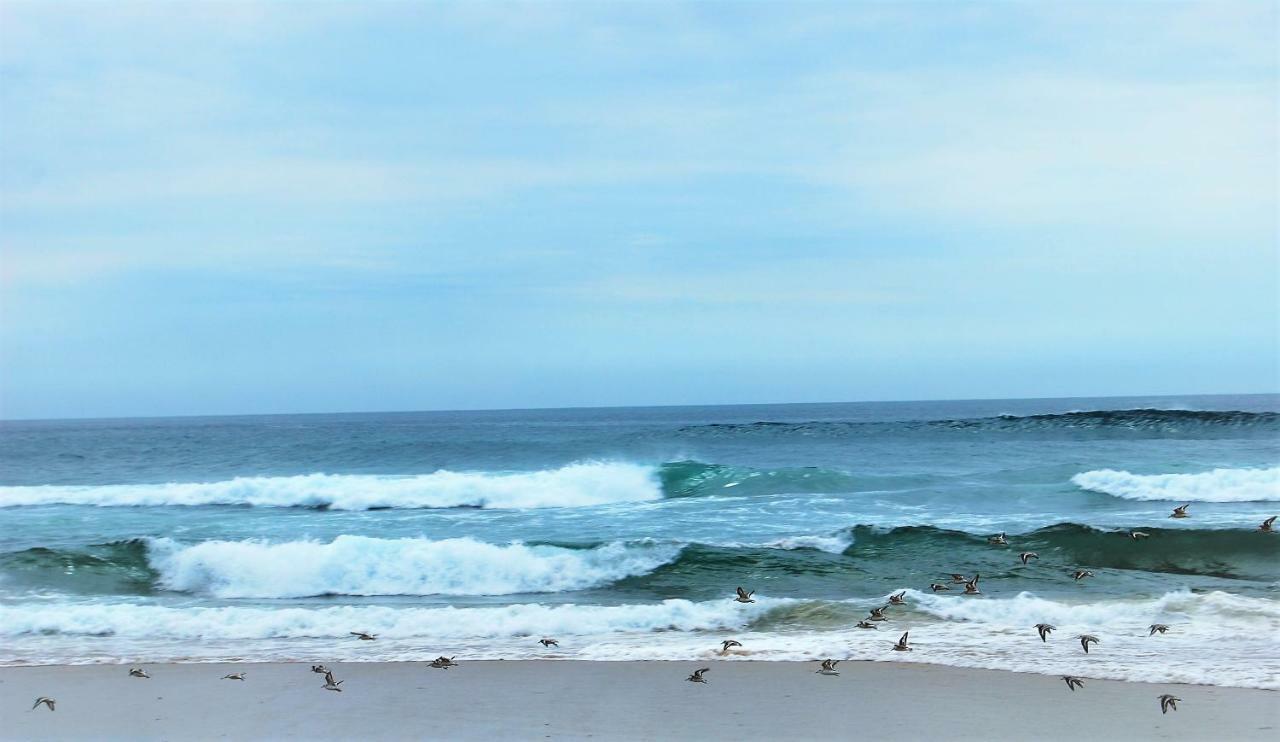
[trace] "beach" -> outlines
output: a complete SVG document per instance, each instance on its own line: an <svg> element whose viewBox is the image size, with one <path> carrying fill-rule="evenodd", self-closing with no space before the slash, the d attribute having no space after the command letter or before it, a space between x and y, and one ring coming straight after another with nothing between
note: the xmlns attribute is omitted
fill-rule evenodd
<svg viewBox="0 0 1280 742"><path fill-rule="evenodd" d="M1059 677L928 665L862 662L840 663L838 678L816 674L817 662L707 662L464 661L456 668L438 671L423 663L356 663L328 665L342 682L343 693L322 690L323 680L304 663L146 665L151 679L130 678L124 665L0 667L0 737L7 739L290 739L660 739L664 738L817 739L890 736L900 739L1273 739L1280 696L1274 691L1194 685L1153 684L1085 679L1085 688L1071 693ZM1157 697L1166 692L1183 699L1176 710L1162 716ZM29 710L36 696L56 697L57 711ZM707 685L684 682L691 670L710 666ZM226 673L245 671L244 682L221 679Z"/></svg>

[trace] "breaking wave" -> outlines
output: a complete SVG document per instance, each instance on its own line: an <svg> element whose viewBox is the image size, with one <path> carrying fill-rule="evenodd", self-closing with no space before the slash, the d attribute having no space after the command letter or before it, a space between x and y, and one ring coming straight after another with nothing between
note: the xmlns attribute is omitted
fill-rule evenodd
<svg viewBox="0 0 1280 742"><path fill-rule="evenodd" d="M1250 469L1219 469L1197 474L1166 474L1144 475L1108 469L1083 472L1072 477L1072 483L1083 489L1132 500L1149 501L1222 502L1280 501L1280 467Z"/></svg>
<svg viewBox="0 0 1280 742"><path fill-rule="evenodd" d="M147 558L160 586L170 590L211 595L221 598L291 598L325 595L431 595L472 596L573 591L606 585L620 579L649 572L679 556L680 546L632 545L616 542L588 549L575 549L517 544L499 546L465 538L434 541L422 539L383 539L343 535L328 543L301 541L278 543L211 541L185 547L165 538L150 542Z"/></svg>

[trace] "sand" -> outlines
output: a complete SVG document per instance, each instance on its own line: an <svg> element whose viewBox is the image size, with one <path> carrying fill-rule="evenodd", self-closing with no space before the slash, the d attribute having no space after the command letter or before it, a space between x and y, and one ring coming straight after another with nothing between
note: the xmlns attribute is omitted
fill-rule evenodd
<svg viewBox="0 0 1280 742"><path fill-rule="evenodd" d="M841 662L839 678L815 675L816 663L764 662L711 662L706 686L684 681L695 665L687 662L462 661L460 667L441 671L419 663L353 663L329 665L343 682L341 694L321 689L324 680L303 663L147 665L151 680L130 678L126 667L117 665L0 667L0 738L7 739L419 739L832 739L874 736L883 739L1276 739L1280 693L1261 690L1094 680L1072 694L1058 677L913 664ZM1184 699L1177 712L1161 715L1156 696L1167 691ZM28 710L40 694L57 698L57 711ZM244 670L246 682L221 680L225 673Z"/></svg>

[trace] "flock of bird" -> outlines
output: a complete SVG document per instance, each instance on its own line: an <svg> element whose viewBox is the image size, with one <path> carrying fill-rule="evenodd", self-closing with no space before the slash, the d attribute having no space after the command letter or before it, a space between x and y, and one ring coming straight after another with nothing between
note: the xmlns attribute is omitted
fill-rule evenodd
<svg viewBox="0 0 1280 742"><path fill-rule="evenodd" d="M878 629L877 623L890 620L884 612L892 606L906 605L906 590L889 595L887 605L870 608L868 617L858 622L855 627L865 629ZM311 672L324 675L323 690L342 692L342 681L337 679L332 671L323 664L311 665ZM980 595L978 585L980 574L975 574L971 579L962 574L951 573L951 584L964 584L964 595ZM1177 710L1177 703L1183 700L1170 694L1161 694L1158 699L1162 715ZM835 668L841 660L823 659L815 673L827 676L837 676L841 673ZM440 656L428 663L430 668L447 669L458 666L455 657ZM1101 644L1100 638L1090 634L1083 634L1076 637L1087 655L1091 644ZM1047 623L1038 623L1034 627L1040 639L1045 643L1056 627ZM908 642L910 632L906 631L891 647L892 651L914 651ZM685 679L689 682L707 684L706 674L711 668L698 668ZM57 701L53 697L39 696L31 707L33 711L42 705L54 712ZM739 585L734 601L741 603L754 603L754 591L748 591ZM1064 674L1063 679L1071 692L1084 688L1084 679ZM737 639L727 639L721 642L721 655L728 654L731 649L744 646ZM1178 519L1189 518L1190 502L1174 509L1169 517ZM130 667L128 673L130 677L149 679L151 675L142 667ZM1170 631L1169 625L1156 623L1149 626L1149 637ZM1269 533L1273 531L1278 516L1270 516L1257 529ZM988 538L988 544L1000 546L1009 545L1004 532ZM351 631L351 635L362 641L374 641L378 636L364 631ZM1020 562L1025 565L1032 559L1038 559L1038 553L1026 551L1019 554ZM546 648L560 647L556 639L544 637L537 642ZM1089 570L1075 570L1072 577L1077 581L1094 576ZM245 681L246 672L224 674L221 679ZM1150 537L1147 533L1131 530L1126 535L1135 541ZM929 588L934 592L949 591L951 586L941 583L932 583Z"/></svg>
<svg viewBox="0 0 1280 742"><path fill-rule="evenodd" d="M906 590L889 595L887 605L870 608L868 617L855 624L860 629L878 629L877 623L889 620L884 611L895 605L906 605ZM979 573L970 578L953 572L950 576L952 584L964 584L964 595L981 595L978 587ZM1162 715L1178 709L1176 704L1182 700L1170 694L1161 694L1158 699ZM835 669L840 660L824 659L815 673L830 676L838 676L839 672ZM1085 653L1089 653L1091 645L1102 643L1099 638L1091 634L1082 634L1076 637ZM1047 623L1038 623L1034 627L1040 639L1045 643L1056 627ZM892 645L892 651L914 651L909 644L909 630ZM1063 678L1069 690L1084 689L1084 679L1065 674ZM737 586L735 601L743 603L754 603L753 592ZM1170 518L1178 519L1189 518L1190 503L1174 508ZM700 668L687 678L688 682L707 683L705 675L711 668ZM1007 535L1003 532L988 538L988 544L995 546L1009 546ZM1278 516L1271 516L1262 522L1257 530L1272 533ZM1158 633L1162 635L1170 630L1169 625L1157 623L1148 627L1149 637ZM727 654L731 648L742 647L741 642L733 639L723 640L720 654ZM1076 582L1095 575L1089 570L1077 569L1071 575ZM1149 538L1150 534L1140 531L1130 530L1124 535L1135 541ZM1017 556L1023 565L1040 556L1034 552L1024 551ZM929 588L934 592L952 590L948 584L932 583Z"/></svg>

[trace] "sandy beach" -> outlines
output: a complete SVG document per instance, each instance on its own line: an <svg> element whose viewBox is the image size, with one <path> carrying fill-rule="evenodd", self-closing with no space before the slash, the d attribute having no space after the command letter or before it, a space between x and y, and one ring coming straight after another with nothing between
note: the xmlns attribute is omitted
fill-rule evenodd
<svg viewBox="0 0 1280 742"><path fill-rule="evenodd" d="M683 681L695 665L681 662L479 661L440 671L419 663L357 663L329 665L343 682L343 693L328 692L305 663L148 665L151 680L130 678L124 665L0 667L0 737L7 739L216 739L220 738L401 739L658 739L662 738L817 739L865 735L949 739L1273 739L1280 694L1265 690L1087 680L1085 689L1071 693L1057 677L933 666L861 662L841 663L839 678L815 675L816 663L712 662L705 686ZM1170 692L1183 699L1177 712L1161 715L1156 698ZM56 697L57 711L29 710L36 696ZM245 682L220 679L228 672L246 671Z"/></svg>

